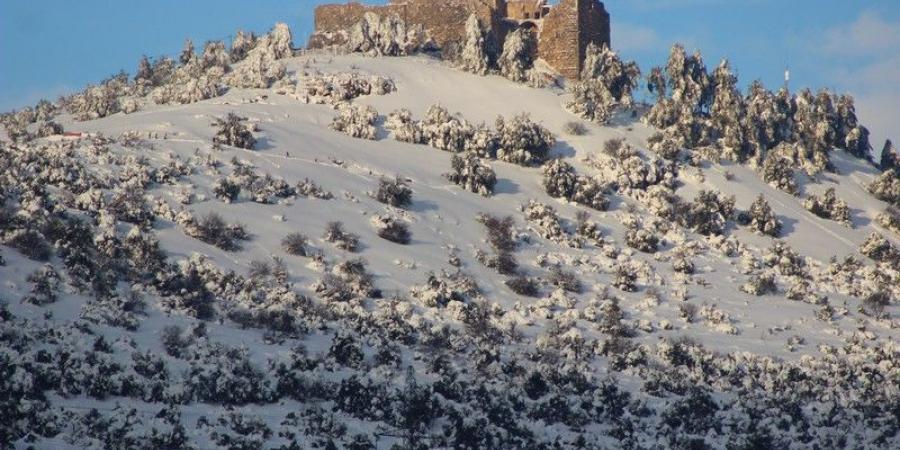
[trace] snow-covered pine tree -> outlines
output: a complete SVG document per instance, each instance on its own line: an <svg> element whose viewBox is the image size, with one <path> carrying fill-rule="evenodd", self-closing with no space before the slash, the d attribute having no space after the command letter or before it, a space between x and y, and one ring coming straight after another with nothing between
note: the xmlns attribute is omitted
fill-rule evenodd
<svg viewBox="0 0 900 450"><path fill-rule="evenodd" d="M188 64L196 58L195 50L194 45L191 39L186 39L182 50L179 56L179 61L183 66Z"/></svg>
<svg viewBox="0 0 900 450"><path fill-rule="evenodd" d="M515 82L525 82L529 80L528 71L533 69L537 46L536 37L532 31L523 28L519 28L508 34L504 42L502 53L498 60L498 64L501 75Z"/></svg>
<svg viewBox="0 0 900 450"><path fill-rule="evenodd" d="M466 38L464 46L460 55L459 67L463 70L480 75L485 75L489 73L490 69L490 59L487 50L488 49L487 32L476 15L471 13L466 23Z"/></svg>
<svg viewBox="0 0 900 450"><path fill-rule="evenodd" d="M640 71L636 63L632 61L627 63L623 62L616 53L610 50L606 45L598 46L592 43L587 46L584 64L579 81L573 84L571 90L573 97L566 105L567 110L584 118L603 124L608 122L612 114L617 107L630 107L633 103L633 90L637 87L640 77Z"/></svg>
<svg viewBox="0 0 900 450"><path fill-rule="evenodd" d="M882 171L895 170L900 170L900 154L890 139L887 139L880 154L879 165Z"/></svg>
<svg viewBox="0 0 900 450"><path fill-rule="evenodd" d="M750 222L750 227L757 232L774 237L779 235L782 227L781 223L762 194L760 194L751 206L749 210Z"/></svg>

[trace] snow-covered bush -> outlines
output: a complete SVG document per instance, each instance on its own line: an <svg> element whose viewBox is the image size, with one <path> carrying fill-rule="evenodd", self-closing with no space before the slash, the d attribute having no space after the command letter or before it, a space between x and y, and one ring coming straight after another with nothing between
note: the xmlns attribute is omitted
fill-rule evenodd
<svg viewBox="0 0 900 450"><path fill-rule="evenodd" d="M371 222L376 231L377 235L382 238L395 243L403 245L409 244L412 237L407 224L399 219L388 215L376 215L371 218Z"/></svg>
<svg viewBox="0 0 900 450"><path fill-rule="evenodd" d="M496 121L496 131L498 139L497 158L504 161L524 166L537 166L541 164L548 158L550 149L556 144L555 139L548 129L539 124L532 122L528 114L523 113L516 116L511 120L506 120L499 116Z"/></svg>
<svg viewBox="0 0 900 450"><path fill-rule="evenodd" d="M198 221L192 218L188 220L183 224L186 234L208 244L213 245L227 251L235 251L240 248L239 241L248 239L248 236L242 225L236 224L229 224L218 214L214 212L210 212L202 217Z"/></svg>
<svg viewBox="0 0 900 450"><path fill-rule="evenodd" d="M437 104L429 107L423 120L420 125L424 142L433 147L439 149L452 152L460 152L465 150L467 141L471 138L474 128L465 120L450 114L448 110L442 106Z"/></svg>
<svg viewBox="0 0 900 450"><path fill-rule="evenodd" d="M803 277L807 276L806 267L806 262L802 256L782 241L776 241L773 245L763 256L763 261L766 266L777 270L780 275L785 276L798 276Z"/></svg>
<svg viewBox="0 0 900 450"><path fill-rule="evenodd" d="M249 89L247 88L266 89L270 87L276 82L284 78L287 72L285 66L277 60L272 47L261 45L252 50L242 63L224 77L224 81L228 86Z"/></svg>
<svg viewBox="0 0 900 450"><path fill-rule="evenodd" d="M330 125L331 129L347 134L352 137L375 140L377 136L377 131L374 125L378 115L376 110L370 106L342 104L339 109L339 114L335 117Z"/></svg>
<svg viewBox="0 0 900 450"><path fill-rule="evenodd" d="M889 206L883 212L878 215L876 220L878 224L894 232L895 234L900 235L900 211L897 207Z"/></svg>
<svg viewBox="0 0 900 450"><path fill-rule="evenodd" d="M811 195L805 200L803 204L804 208L819 217L839 222L850 227L850 213L848 204L844 201L836 197L835 188L828 188L822 197Z"/></svg>
<svg viewBox="0 0 900 450"><path fill-rule="evenodd" d="M73 114L76 120L84 121L102 118L119 112L120 108L119 98L116 88L107 83L97 86L90 86L80 93L73 96L68 105L69 112Z"/></svg>
<svg viewBox="0 0 900 450"><path fill-rule="evenodd" d="M243 30L238 30L233 38L230 50L230 57L231 61L236 62L242 61L257 44L257 38L253 32L246 32Z"/></svg>
<svg viewBox="0 0 900 450"><path fill-rule="evenodd" d="M12 232L4 237L4 244L9 246L15 249L30 259L38 261L44 261L48 260L51 254L51 249L45 237L40 232L30 229L20 229Z"/></svg>
<svg viewBox="0 0 900 450"><path fill-rule="evenodd" d="M238 197L241 191L241 185L233 181L228 177L218 179L213 185L212 189L214 196L218 199L226 203L234 202Z"/></svg>
<svg viewBox="0 0 900 450"><path fill-rule="evenodd" d="M218 127L218 130L213 138L213 142L218 145L226 145L246 149L251 149L256 145L256 140L252 133L253 127L246 123L247 119L234 113L230 113L224 118L217 118L213 126Z"/></svg>
<svg viewBox="0 0 900 450"><path fill-rule="evenodd" d="M25 279L31 284L31 288L28 294L23 297L22 301L26 303L42 306L56 302L62 285L61 277L51 264L46 264L31 274Z"/></svg>
<svg viewBox="0 0 900 450"><path fill-rule="evenodd" d="M663 159L676 160L681 153L681 144L674 138L664 133L658 132L650 136L647 141L650 150L654 152Z"/></svg>
<svg viewBox="0 0 900 450"><path fill-rule="evenodd" d="M353 252L357 250L359 245L359 240L358 236L352 233L345 231L341 222L330 222L326 225L326 229L323 238L326 241L335 244L336 247L342 250Z"/></svg>
<svg viewBox="0 0 900 450"><path fill-rule="evenodd" d="M633 103L632 91L637 87L640 76L640 71L636 63L632 62L624 63L618 56L605 45L599 47L592 43L588 45L580 79L570 89L574 96L566 105L566 109L579 116L602 124L608 122L616 108L623 107L630 107Z"/></svg>
<svg viewBox="0 0 900 450"><path fill-rule="evenodd" d="M53 121L42 122L38 129L37 134L38 137L46 137L50 136L63 134L64 131L63 126Z"/></svg>
<svg viewBox="0 0 900 450"><path fill-rule="evenodd" d="M564 243L568 241L568 237L563 229L559 218L554 208L541 202L532 199L527 203L522 205L520 208L524 215L526 220L531 224L539 236L545 239L560 243Z"/></svg>
<svg viewBox="0 0 900 450"><path fill-rule="evenodd" d="M588 130L586 126L581 122L573 121L569 121L564 124L563 129L564 133L575 136L582 136L587 134Z"/></svg>
<svg viewBox="0 0 900 450"><path fill-rule="evenodd" d="M502 52L497 62L501 75L515 82L525 82L529 80L529 76L528 71L532 69L534 65L534 61L537 51L537 40L534 32L523 28L519 28L508 34L505 39Z"/></svg>
<svg viewBox="0 0 900 450"><path fill-rule="evenodd" d="M367 12L360 21L355 24L349 31L345 48L350 52L363 53L370 56L400 56L409 55L428 47L430 43L426 33L421 25L408 25L396 15L380 16L371 12Z"/></svg>
<svg viewBox="0 0 900 450"><path fill-rule="evenodd" d="M880 262L897 263L900 259L900 253L893 244L882 235L876 232L872 232L868 237L864 243L859 248L860 253L876 261Z"/></svg>
<svg viewBox="0 0 900 450"><path fill-rule="evenodd" d="M385 128L391 132L391 137L398 141L418 144L427 142L425 138L421 123L416 121L412 117L412 112L405 108L393 112L389 114L385 122Z"/></svg>
<svg viewBox="0 0 900 450"><path fill-rule="evenodd" d="M798 195L799 191L796 180L793 167L794 165L789 159L779 156L777 151L772 151L765 158L761 169L761 173L763 180L773 187L793 195Z"/></svg>
<svg viewBox="0 0 900 450"><path fill-rule="evenodd" d="M298 256L308 256L307 249L308 239L304 234L297 232L293 232L284 237L281 242L282 249L288 254Z"/></svg>
<svg viewBox="0 0 900 450"><path fill-rule="evenodd" d="M496 174L491 167L484 163L474 153L467 152L462 155L453 155L451 158L451 172L444 175L451 182L464 188L465 190L485 196L489 196L494 193L494 188L497 182Z"/></svg>
<svg viewBox="0 0 900 450"><path fill-rule="evenodd" d="M777 293L777 287L775 283L775 279L774 274L753 274L748 281L740 287L741 291L752 295L759 296Z"/></svg>
<svg viewBox="0 0 900 450"><path fill-rule="evenodd" d="M703 235L720 235L724 233L728 221L733 218L735 198L733 196L727 197L718 192L701 190L694 201L688 205L680 218L684 225Z"/></svg>
<svg viewBox="0 0 900 450"><path fill-rule="evenodd" d="M333 198L333 194L315 183L314 181L305 178L303 181L299 182L295 188L295 192L297 195L301 195L305 197L311 197L323 200L329 200Z"/></svg>
<svg viewBox="0 0 900 450"><path fill-rule="evenodd" d="M759 233L773 237L777 237L780 233L782 226L781 222L774 213L766 200L761 193L751 206L748 212L749 218L749 224L750 228Z"/></svg>
<svg viewBox="0 0 900 450"><path fill-rule="evenodd" d="M660 239L653 231L646 228L639 222L633 222L628 228L625 238L626 245L639 251L646 253L655 253L658 249Z"/></svg>
<svg viewBox="0 0 900 450"><path fill-rule="evenodd" d="M900 168L885 171L876 178L868 187L869 192L878 199L889 203L896 206L900 207Z"/></svg>
<svg viewBox="0 0 900 450"><path fill-rule="evenodd" d="M490 69L490 59L488 53L488 39L487 32L476 15L472 13L467 20L466 25L466 39L459 60L459 68L465 71L481 75L485 75L489 73Z"/></svg>
<svg viewBox="0 0 900 450"><path fill-rule="evenodd" d="M537 297L539 294L539 285L534 279L521 275L508 279L505 283L513 292L519 295L529 297Z"/></svg>
<svg viewBox="0 0 900 450"><path fill-rule="evenodd" d="M615 267L615 277L613 283L614 286L619 289L626 292L637 292L637 287L636 283L638 278L637 271L633 265L629 263L621 263Z"/></svg>
<svg viewBox="0 0 900 450"><path fill-rule="evenodd" d="M412 201L412 191L403 179L398 176L392 180L385 178L381 178L379 182L379 186L374 196L379 202L393 206L402 208L410 205Z"/></svg>
<svg viewBox="0 0 900 450"><path fill-rule="evenodd" d="M336 105L365 95L385 95L396 90L396 86L392 79L375 75L365 76L355 73L340 73L304 76L299 79L295 92L295 96L304 103Z"/></svg>
<svg viewBox="0 0 900 450"><path fill-rule="evenodd" d="M542 170L543 174L542 183L546 193L552 197L557 198L571 199L575 194L578 183L578 176L574 168L568 163L559 158L555 158L545 163Z"/></svg>
<svg viewBox="0 0 900 450"><path fill-rule="evenodd" d="M549 283L567 292L578 293L582 293L582 285L574 272L566 271L558 267L552 267L548 279Z"/></svg>

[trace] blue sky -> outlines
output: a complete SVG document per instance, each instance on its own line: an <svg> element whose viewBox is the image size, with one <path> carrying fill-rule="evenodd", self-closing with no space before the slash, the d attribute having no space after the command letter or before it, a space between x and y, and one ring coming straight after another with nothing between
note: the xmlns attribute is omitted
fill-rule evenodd
<svg viewBox="0 0 900 450"><path fill-rule="evenodd" d="M781 84L785 67L792 69L792 87L824 87L856 94L863 121L871 127L878 147L886 136L900 137L900 0L606 0L605 5L612 15L613 45L624 57L637 60L643 69L664 63L670 44L681 41L689 49L701 48L708 66L714 67L722 57L729 57L744 86L757 77L771 87ZM294 32L296 45L302 45L312 28L312 10L320 0L191 0L117 1L107 0L5 0L0 3L0 110L8 110L75 90L123 69L132 73L141 55L176 55L188 36L198 45L209 39L229 39L238 27L262 33L278 20L288 23Z"/></svg>

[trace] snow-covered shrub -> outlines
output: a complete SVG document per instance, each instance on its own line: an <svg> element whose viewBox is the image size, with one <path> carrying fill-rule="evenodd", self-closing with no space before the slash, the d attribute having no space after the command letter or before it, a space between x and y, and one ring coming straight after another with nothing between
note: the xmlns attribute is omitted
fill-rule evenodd
<svg viewBox="0 0 900 450"><path fill-rule="evenodd" d="M586 126L581 122L573 121L569 121L564 124L563 129L564 133L575 136L581 136L587 134L588 130Z"/></svg>
<svg viewBox="0 0 900 450"><path fill-rule="evenodd" d="M272 437L273 432L262 419L251 416L246 416L239 412L230 412L221 416L211 424L204 424L210 429L209 436L210 441L221 448L238 449L245 449L262 448L267 441Z"/></svg>
<svg viewBox="0 0 900 450"><path fill-rule="evenodd" d="M889 203L896 206L900 207L900 168L886 170L875 179L868 187L869 192L878 199Z"/></svg>
<svg viewBox="0 0 900 450"><path fill-rule="evenodd" d="M582 293L582 284L578 279L576 274L572 272L566 271L558 267L552 267L548 280L551 284L568 292L577 293Z"/></svg>
<svg viewBox="0 0 900 450"><path fill-rule="evenodd" d="M602 243L603 238L603 234L598 224L590 219L590 214L585 211L578 211L576 214L576 232L578 236L589 241L591 241L596 244Z"/></svg>
<svg viewBox="0 0 900 450"><path fill-rule="evenodd" d="M224 77L224 82L231 87L242 88L246 88L266 89L270 87L276 82L284 78L287 72L285 67L282 63L278 61L272 47L261 45L251 51L244 61Z"/></svg>
<svg viewBox="0 0 900 450"><path fill-rule="evenodd" d="M345 261L333 267L331 273L324 275L312 288L323 298L330 301L346 301L355 298L381 298L381 292L374 287L372 275L367 272L367 262L361 258Z"/></svg>
<svg viewBox="0 0 900 450"><path fill-rule="evenodd" d="M184 386L187 394L195 401L207 403L227 405L242 405L250 403L267 403L272 396L270 384L263 371L251 361L248 349L227 347L220 344L202 348L202 353L190 361L190 365L184 376Z"/></svg>
<svg viewBox="0 0 900 450"><path fill-rule="evenodd" d="M681 203L680 199L673 191L666 187L661 185L655 185L650 187L645 191L638 191L636 196L638 201L647 208L649 212L659 217L667 220L671 220L675 219L677 211Z"/></svg>
<svg viewBox="0 0 900 450"><path fill-rule="evenodd" d="M724 233L727 223L733 217L735 200L734 196L727 197L718 192L702 190L698 194L694 201L688 205L680 218L684 225L703 235L720 235Z"/></svg>
<svg viewBox="0 0 900 450"><path fill-rule="evenodd" d="M226 145L246 149L251 149L256 145L256 140L252 132L253 126L246 124L247 119L234 113L230 113L224 118L217 118L213 126L218 127L218 130L213 138L213 142L218 145Z"/></svg>
<svg viewBox="0 0 900 450"><path fill-rule="evenodd" d="M895 248L893 244L882 235L876 232L872 232L868 237L864 243L859 248L860 253L876 261L881 262L895 263L900 261L900 252Z"/></svg>
<svg viewBox="0 0 900 450"><path fill-rule="evenodd" d="M213 245L227 251L237 251L240 247L239 241L248 239L248 236L242 225L236 224L229 224L218 214L214 212L210 212L202 217L198 221L192 218L183 225L185 230L186 234L208 244Z"/></svg>
<svg viewBox="0 0 900 450"><path fill-rule="evenodd" d="M120 110L120 104L116 89L108 84L104 83L99 86L89 86L82 92L73 96L68 105L69 112L73 114L76 120L83 121L98 119L114 114Z"/></svg>
<svg viewBox="0 0 900 450"><path fill-rule="evenodd" d="M749 218L749 224L750 228L759 233L775 237L779 235L782 227L781 223L770 207L764 196L760 194L751 206L748 212Z"/></svg>
<svg viewBox="0 0 900 450"><path fill-rule="evenodd" d="M766 156L761 169L763 180L773 187L793 195L799 195L799 190L796 181L792 162L786 158L779 156L774 150Z"/></svg>
<svg viewBox="0 0 900 450"><path fill-rule="evenodd" d="M374 75L366 77L357 73L337 73L329 74L304 76L299 79L295 92L295 96L304 103L336 105L365 95L384 95L397 90L392 79Z"/></svg>
<svg viewBox="0 0 900 450"><path fill-rule="evenodd" d="M358 236L352 233L345 231L341 222L330 222L326 225L326 229L323 238L326 241L334 244L339 249L352 252L356 251L359 245L359 240Z"/></svg>
<svg viewBox="0 0 900 450"><path fill-rule="evenodd" d="M539 293L539 285L535 280L526 276L520 275L508 279L505 283L512 291L519 295L530 297L537 297Z"/></svg>
<svg viewBox="0 0 900 450"><path fill-rule="evenodd" d="M385 122L385 128L391 132L391 137L398 141L418 144L428 142L425 138L421 123L416 121L412 117L412 112L405 108L390 113Z"/></svg>
<svg viewBox="0 0 900 450"><path fill-rule="evenodd" d="M375 199L382 203L401 208L409 206L412 201L412 191L408 186L404 180L398 176L393 180L382 178L379 182L379 187L375 194Z"/></svg>
<svg viewBox="0 0 900 450"><path fill-rule="evenodd" d="M548 129L539 124L532 122L528 114L524 113L516 116L511 120L506 120L498 116L496 123L496 131L498 139L497 158L504 161L524 166L537 166L541 164L548 158L550 149L556 144L555 139Z"/></svg>
<svg viewBox="0 0 900 450"><path fill-rule="evenodd" d="M376 215L371 218L371 222L378 236L389 241L403 245L409 244L412 237L407 224L399 219L388 215Z"/></svg>
<svg viewBox="0 0 900 450"><path fill-rule="evenodd" d="M534 65L534 61L537 51L537 40L535 34L529 29L519 28L508 34L505 39L502 52L497 62L501 75L515 82L524 82L529 80L528 71L532 69Z"/></svg>
<svg viewBox="0 0 900 450"><path fill-rule="evenodd" d="M360 21L355 24L349 31L345 48L350 52L363 53L370 56L401 56L413 54L429 45L429 40L426 33L421 25L413 25L407 24L396 15L381 17L371 12L367 12Z"/></svg>
<svg viewBox="0 0 900 450"><path fill-rule="evenodd" d="M297 195L301 195L305 197L311 197L323 200L329 200L333 198L333 194L315 183L314 181L305 178L303 181L299 182L295 188L295 192Z"/></svg>
<svg viewBox="0 0 900 450"><path fill-rule="evenodd" d="M466 31L466 39L459 60L459 68L465 71L481 75L486 75L490 70L490 59L488 53L488 47L489 43L488 39L487 32L476 15L472 13L467 20L465 29Z"/></svg>
<svg viewBox="0 0 900 450"><path fill-rule="evenodd" d="M48 121L42 123L39 127L37 133L37 137L46 137L56 135L61 135L64 131L63 126L53 121Z"/></svg>
<svg viewBox="0 0 900 450"><path fill-rule="evenodd" d="M885 309L891 302L891 295L884 291L880 290L871 293L862 299L861 305L864 313L873 317L880 317L884 315Z"/></svg>
<svg viewBox="0 0 900 450"><path fill-rule="evenodd" d="M241 61L246 58L249 53L257 45L257 38L253 32L246 32L243 30L238 30L233 38L230 50L230 57L231 61L236 62Z"/></svg>
<svg viewBox="0 0 900 450"><path fill-rule="evenodd" d="M673 160L677 159L681 152L681 146L677 140L670 136L661 132L657 132L650 136L647 141L650 150L654 152L662 158L669 160Z"/></svg>
<svg viewBox="0 0 900 450"><path fill-rule="evenodd" d="M541 202L531 199L527 204L523 204L520 208L524 215L526 220L531 224L538 235L545 239L560 243L568 242L568 237L563 229L559 218L554 208Z"/></svg>
<svg viewBox="0 0 900 450"><path fill-rule="evenodd" d="M513 228L515 223L511 216L502 217L498 217L487 214L480 214L477 218L478 222L484 225L487 231L487 240L492 247L497 251L514 251L517 246Z"/></svg>
<svg viewBox="0 0 900 450"><path fill-rule="evenodd" d="M83 305L80 317L94 323L107 325L113 327L120 327L133 332L138 329L140 322L138 318L143 312L145 303L139 293L132 291L124 295L99 296Z"/></svg>
<svg viewBox="0 0 900 450"><path fill-rule="evenodd" d="M352 137L375 140L377 136L377 131L374 125L378 116L377 112L373 107L361 105L342 104L339 109L339 114L335 117L330 125L331 129L347 134Z"/></svg>
<svg viewBox="0 0 900 450"><path fill-rule="evenodd" d="M637 287L636 283L638 275L637 276L637 271L633 265L629 263L621 263L615 267L615 277L613 283L614 286L619 289L626 292L633 292L637 291Z"/></svg>
<svg viewBox="0 0 900 450"><path fill-rule="evenodd" d="M682 254L674 257L672 261L672 267L675 272L685 274L693 274L696 268L693 262L684 255Z"/></svg>
<svg viewBox="0 0 900 450"><path fill-rule="evenodd" d="M61 288L62 282L60 276L51 264L46 264L31 274L25 279L31 284L31 288L28 294L23 297L22 301L26 303L42 306L56 302Z"/></svg>
<svg viewBox="0 0 900 450"><path fill-rule="evenodd" d="M213 185L212 189L214 196L218 199L226 203L234 202L238 197L241 191L241 186L237 183L233 182L229 177L219 178Z"/></svg>
<svg viewBox="0 0 900 450"><path fill-rule="evenodd" d="M828 188L822 197L811 195L803 203L804 208L819 217L839 222L848 226L850 225L850 213L848 204L844 201L836 197L835 188Z"/></svg>
<svg viewBox="0 0 900 450"><path fill-rule="evenodd" d="M543 176L542 183L546 193L552 197L570 199L574 196L578 181L578 176L574 168L568 163L559 158L555 158L547 162L543 167Z"/></svg>
<svg viewBox="0 0 900 450"><path fill-rule="evenodd" d="M106 205L107 211L113 215L116 219L138 225L144 228L149 228L152 226L155 216L146 200L144 189L139 185L133 182L129 182L118 185L113 191L111 196Z"/></svg>
<svg viewBox="0 0 900 450"><path fill-rule="evenodd" d="M806 277L806 262L797 252L781 241L776 241L770 249L763 256L763 261L767 267L774 268L783 276L795 276Z"/></svg>
<svg viewBox="0 0 900 450"><path fill-rule="evenodd" d="M494 188L497 182L496 174L491 167L484 163L474 154L469 151L462 155L453 155L451 158L451 172L444 175L451 182L464 188L465 190L485 196L489 196L493 194Z"/></svg>
<svg viewBox="0 0 900 450"><path fill-rule="evenodd" d="M643 227L642 223L636 222L631 224L628 228L625 239L626 245L639 251L646 253L654 253L658 250L660 239L654 232Z"/></svg>
<svg viewBox="0 0 900 450"><path fill-rule="evenodd" d="M284 237L281 242L282 249L288 254L298 256L307 256L307 249L308 239L304 234L297 232L293 232Z"/></svg>
<svg viewBox="0 0 900 450"><path fill-rule="evenodd" d="M632 62L624 63L618 56L605 45L599 47L592 43L588 45L580 80L572 85L571 90L574 96L566 105L567 110L584 118L602 124L608 122L617 107L629 107L633 104L632 91L637 87L640 77L640 71L636 63Z"/></svg>
<svg viewBox="0 0 900 450"><path fill-rule="evenodd" d="M4 237L4 244L9 246L15 249L30 259L38 261L44 261L48 260L51 254L51 249L45 237L40 232L29 229L20 229L12 232Z"/></svg>
<svg viewBox="0 0 900 450"><path fill-rule="evenodd" d="M471 138L474 129L472 125L463 119L450 114L448 110L442 106L437 104L429 107L423 120L420 125L424 142L433 147L442 150L453 152L462 152L466 147L467 141Z"/></svg>
<svg viewBox="0 0 900 450"><path fill-rule="evenodd" d="M189 104L216 97L223 93L222 82L225 73L223 68L215 66L205 70L198 59L194 58L186 65L178 68L168 83L153 90L150 96L156 104Z"/></svg>
<svg viewBox="0 0 900 450"><path fill-rule="evenodd" d="M775 279L774 274L753 274L748 281L740 287L741 291L752 295L759 296L777 293L777 287L775 283Z"/></svg>
<svg viewBox="0 0 900 450"><path fill-rule="evenodd" d="M878 215L876 220L878 224L894 232L895 234L900 235L900 208L889 206L883 212Z"/></svg>

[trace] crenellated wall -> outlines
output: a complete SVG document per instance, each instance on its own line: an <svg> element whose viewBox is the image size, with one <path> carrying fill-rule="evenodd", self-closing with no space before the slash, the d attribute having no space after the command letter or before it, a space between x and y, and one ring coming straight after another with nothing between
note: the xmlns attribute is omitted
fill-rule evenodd
<svg viewBox="0 0 900 450"><path fill-rule="evenodd" d="M474 13L484 24L490 24L496 43L500 46L507 32L524 20L538 24L539 42L538 55L564 76L573 79L578 78L587 45L591 42L610 44L610 17L599 0L562 0L555 6L549 7L542 0L394 0L383 6L366 5L356 2L322 5L315 8L315 31L309 42L309 48L320 48L339 43L332 40L337 32L351 28L368 12L384 16L397 16L407 23L423 25L437 45L442 47L451 43L462 43L465 39L465 24L469 16Z"/></svg>

